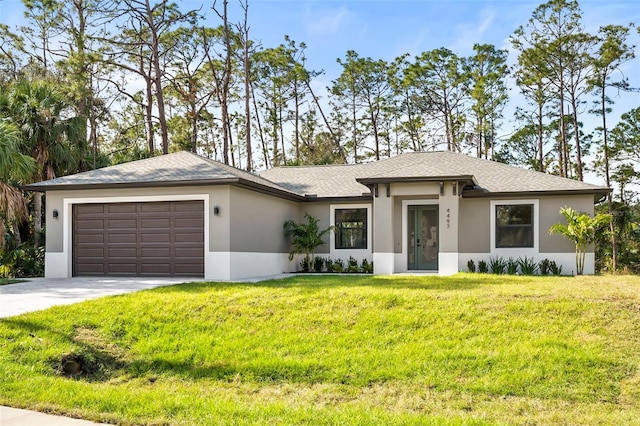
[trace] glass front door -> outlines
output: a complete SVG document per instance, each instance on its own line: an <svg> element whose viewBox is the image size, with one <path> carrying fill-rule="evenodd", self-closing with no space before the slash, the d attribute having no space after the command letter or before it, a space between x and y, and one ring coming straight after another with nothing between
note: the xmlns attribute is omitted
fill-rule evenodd
<svg viewBox="0 0 640 426"><path fill-rule="evenodd" d="M438 270L438 264L439 243L438 232L438 205L408 205L408 221L407 225L408 239L408 270Z"/></svg>

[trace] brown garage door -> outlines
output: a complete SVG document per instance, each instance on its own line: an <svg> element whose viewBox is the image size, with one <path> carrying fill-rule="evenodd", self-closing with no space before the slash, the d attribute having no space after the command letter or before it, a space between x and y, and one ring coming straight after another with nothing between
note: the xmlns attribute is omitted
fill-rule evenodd
<svg viewBox="0 0 640 426"><path fill-rule="evenodd" d="M73 206L73 276L91 276L110 275L133 276L143 275L150 276L204 276L204 201L113 203L103 204L79 204Z"/></svg>

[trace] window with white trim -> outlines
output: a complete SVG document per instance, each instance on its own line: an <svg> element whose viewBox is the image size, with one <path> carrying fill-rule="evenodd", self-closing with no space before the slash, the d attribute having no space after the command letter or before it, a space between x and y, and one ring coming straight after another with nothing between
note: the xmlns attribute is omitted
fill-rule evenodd
<svg viewBox="0 0 640 426"><path fill-rule="evenodd" d="M334 214L334 221L335 249L367 249L367 208L336 208Z"/></svg>
<svg viewBox="0 0 640 426"><path fill-rule="evenodd" d="M534 248L534 204L495 204L495 248Z"/></svg>

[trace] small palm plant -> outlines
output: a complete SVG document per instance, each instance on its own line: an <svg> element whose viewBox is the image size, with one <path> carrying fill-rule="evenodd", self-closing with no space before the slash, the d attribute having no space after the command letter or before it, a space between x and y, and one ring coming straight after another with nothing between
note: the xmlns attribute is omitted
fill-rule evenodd
<svg viewBox="0 0 640 426"><path fill-rule="evenodd" d="M585 257L588 246L594 242L597 233L610 219L610 215L606 214L599 214L593 217L586 213L578 212L569 207L563 207L559 212L564 216L566 223L558 223L552 226L549 231L550 234L559 234L574 242L576 251L576 275L582 275L584 270Z"/></svg>
<svg viewBox="0 0 640 426"><path fill-rule="evenodd" d="M283 226L287 237L291 237L291 242L293 249L289 255L290 262L296 254L306 254L301 265L305 265L304 269L308 270L315 255L315 249L324 243L323 237L333 229L331 226L323 230L318 227L319 220L305 212L306 223L302 222L298 223L292 220L285 221Z"/></svg>

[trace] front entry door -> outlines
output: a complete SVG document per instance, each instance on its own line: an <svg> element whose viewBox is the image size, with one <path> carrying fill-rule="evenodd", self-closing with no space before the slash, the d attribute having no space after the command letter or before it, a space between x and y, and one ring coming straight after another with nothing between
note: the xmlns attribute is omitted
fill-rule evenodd
<svg viewBox="0 0 640 426"><path fill-rule="evenodd" d="M438 205L408 205L408 270L438 270L438 265L439 242L438 233Z"/></svg>

